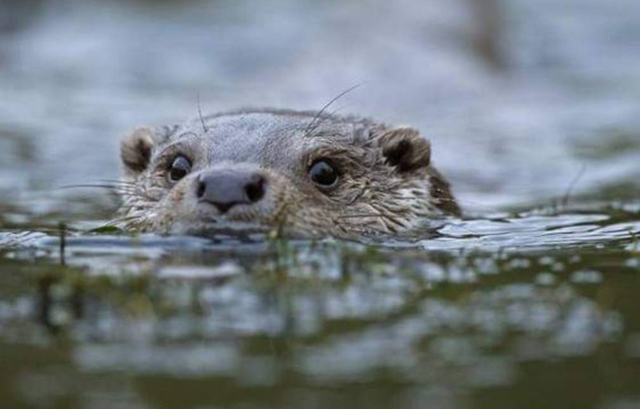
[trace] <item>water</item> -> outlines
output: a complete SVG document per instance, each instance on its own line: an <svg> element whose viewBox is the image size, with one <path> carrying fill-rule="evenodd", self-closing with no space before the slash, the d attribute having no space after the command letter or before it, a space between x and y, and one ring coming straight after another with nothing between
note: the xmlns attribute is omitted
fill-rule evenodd
<svg viewBox="0 0 640 409"><path fill-rule="evenodd" d="M8 1L0 5L0 260L0 400L3 408L192 408L302 407L511 408L570 407L615 409L640 407L640 151L640 4L633 0L399 1L201 1L30 1ZM130 236L88 232L111 218L118 202L106 192L61 187L119 177L118 138L139 124L166 124L197 115L198 99L204 112L248 106L269 106L317 109L340 92L360 82L360 88L340 100L336 108L418 128L432 140L435 163L450 180L468 217L448 223L434 238L370 245L327 240L319 243L267 241L243 243L183 237Z"/></svg>

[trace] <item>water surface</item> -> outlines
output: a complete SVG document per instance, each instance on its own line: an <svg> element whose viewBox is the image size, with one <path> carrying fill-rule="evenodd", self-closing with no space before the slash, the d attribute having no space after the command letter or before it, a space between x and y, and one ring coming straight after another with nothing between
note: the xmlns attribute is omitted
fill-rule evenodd
<svg viewBox="0 0 640 409"><path fill-rule="evenodd" d="M0 8L0 395L3 408L298 408L353 407L514 408L567 407L621 409L640 407L640 92L640 4L633 0L399 1L134 1L6 1ZM335 109L417 127L432 140L435 164L450 178L467 218L448 222L435 237L373 245L337 242L238 241L90 232L111 219L118 201L106 191L63 187L119 177L118 143L121 136L139 124L168 124L197 115L198 101L205 112L251 106L316 109L354 84L363 84L336 103Z"/></svg>

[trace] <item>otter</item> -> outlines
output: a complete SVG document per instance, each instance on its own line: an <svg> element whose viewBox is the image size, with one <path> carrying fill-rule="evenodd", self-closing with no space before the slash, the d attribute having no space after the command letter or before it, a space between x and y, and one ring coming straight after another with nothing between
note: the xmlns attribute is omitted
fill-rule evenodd
<svg viewBox="0 0 640 409"><path fill-rule="evenodd" d="M415 128L396 127L365 118L307 111L264 109L250 109L210 115L192 119L181 125L137 128L122 140L121 148L124 176L120 191L122 202L119 220L126 230L170 234L212 235L225 231L244 231L273 232L292 237L334 237L344 239L407 234L424 231L434 219L462 214L447 181L432 164L430 143Z"/></svg>

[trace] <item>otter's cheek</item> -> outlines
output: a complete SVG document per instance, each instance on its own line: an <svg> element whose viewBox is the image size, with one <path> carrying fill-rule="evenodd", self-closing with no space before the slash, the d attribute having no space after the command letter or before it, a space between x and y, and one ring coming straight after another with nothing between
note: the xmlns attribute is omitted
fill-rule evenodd
<svg viewBox="0 0 640 409"><path fill-rule="evenodd" d="M186 231L188 230L185 226L190 225L198 219L197 212L197 201L193 192L193 188L194 178L189 178L182 181L173 187L159 204L156 214L157 219L155 223L156 229L163 232L169 232L173 233Z"/></svg>

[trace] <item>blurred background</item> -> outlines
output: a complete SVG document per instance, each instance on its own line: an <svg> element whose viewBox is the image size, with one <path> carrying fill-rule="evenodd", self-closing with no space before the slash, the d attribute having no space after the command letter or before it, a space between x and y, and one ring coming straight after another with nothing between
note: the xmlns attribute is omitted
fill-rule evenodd
<svg viewBox="0 0 640 409"><path fill-rule="evenodd" d="M632 409L640 405L640 0L0 0L0 409L339 408L527 409L556 408ZM318 109L356 83L362 85L332 105L340 111L416 127L432 141L434 162L450 180L469 219L449 221L433 239L375 247L340 242L238 245L195 238L128 237L85 231L112 218L116 202L106 191L60 187L120 177L118 143L134 126L173 124L203 113L247 107ZM61 252L58 222L66 222L71 232ZM21 238L40 240L30 249Z"/></svg>
<svg viewBox="0 0 640 409"><path fill-rule="evenodd" d="M197 114L198 99L205 113L248 106L317 109L350 86L363 84L335 104L340 113L353 113L419 128L433 142L435 163L448 175L467 210L486 212L504 208L544 204L563 196L576 178L573 194L600 200L637 198L640 169L640 5L636 0L450 0L251 1L105 0L2 0L0 8L0 206L18 205L34 213L49 211L78 215L77 192L51 192L52 187L119 177L117 145L121 136L136 125L180 122Z"/></svg>

